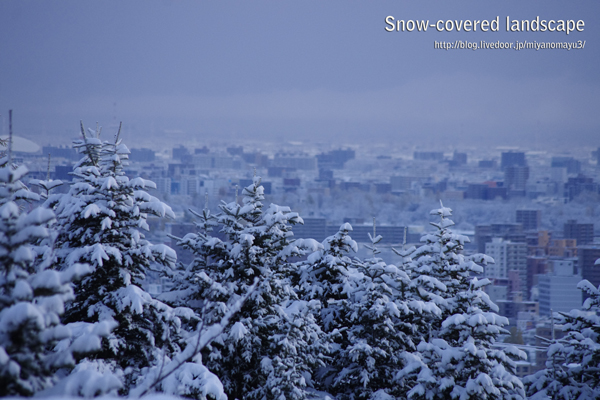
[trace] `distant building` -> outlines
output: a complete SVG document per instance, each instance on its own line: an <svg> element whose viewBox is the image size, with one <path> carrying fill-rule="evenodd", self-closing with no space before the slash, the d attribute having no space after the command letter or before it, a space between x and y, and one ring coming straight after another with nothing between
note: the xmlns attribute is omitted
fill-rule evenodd
<svg viewBox="0 0 600 400"><path fill-rule="evenodd" d="M497 164L498 163L494 160L480 160L478 163L479 168L496 168Z"/></svg>
<svg viewBox="0 0 600 400"><path fill-rule="evenodd" d="M314 218L308 217L303 219L304 225L296 225L291 229L294 233L294 237L301 238L311 238L320 242L329 236L335 235L339 230L340 225L333 224L329 224L325 218ZM381 244L403 244L405 228L402 226L382 226L376 226L376 234L382 236ZM360 243L368 243L370 240L368 234L373 235L373 225L360 225L355 223L352 227L353 229L350 233L351 238Z"/></svg>
<svg viewBox="0 0 600 400"><path fill-rule="evenodd" d="M412 183L418 181L419 178L410 176L390 176L391 192L404 192L412 190Z"/></svg>
<svg viewBox="0 0 600 400"><path fill-rule="evenodd" d="M228 153L233 156L237 155L241 156L244 154L243 147L241 146L234 146L232 147L227 147L226 149L227 153Z"/></svg>
<svg viewBox="0 0 600 400"><path fill-rule="evenodd" d="M343 150L339 149L337 150L333 150L326 153L322 153L316 156L318 163L318 167L321 169L340 169L344 168L346 162L351 160L355 158L355 151L348 149Z"/></svg>
<svg viewBox="0 0 600 400"><path fill-rule="evenodd" d="M596 260L600 258L600 245L583 245L577 247L578 259L578 267L583 279L590 281L597 288L600 284L600 266L595 265ZM583 297L586 297L585 293Z"/></svg>
<svg viewBox="0 0 600 400"><path fill-rule="evenodd" d="M581 162L577 160L572 157L552 157L551 167L558 168L565 168L568 174L578 174L581 170Z"/></svg>
<svg viewBox="0 0 600 400"><path fill-rule="evenodd" d="M552 264L552 272L538 276L539 302L540 316L551 316L551 312L569 312L573 309L579 309L582 305L582 293L577 287L578 283L582 280L582 276L577 273L574 259L566 260L549 260Z"/></svg>
<svg viewBox="0 0 600 400"><path fill-rule="evenodd" d="M283 187L285 191L296 191L300 186L301 182L300 178L284 178L283 181Z"/></svg>
<svg viewBox="0 0 600 400"><path fill-rule="evenodd" d="M479 253L485 253L487 243L491 242L493 237L498 237L513 242L519 242L526 243L526 236L523 231L523 226L519 223L506 223L504 224L477 225L475 229L475 239Z"/></svg>
<svg viewBox="0 0 600 400"><path fill-rule="evenodd" d="M299 170L312 170L316 169L317 165L317 161L315 157L308 156L279 154L275 156L271 166L277 167L288 168L293 168Z"/></svg>
<svg viewBox="0 0 600 400"><path fill-rule="evenodd" d="M528 256L527 259L527 271L526 292L528 296L531 295L531 291L532 287L538 285L538 276L546 274L550 271L550 267L547 256Z"/></svg>
<svg viewBox="0 0 600 400"><path fill-rule="evenodd" d="M547 247L547 255L553 257L577 257L577 239L551 239Z"/></svg>
<svg viewBox="0 0 600 400"><path fill-rule="evenodd" d="M529 178L529 167L525 166L508 166L504 168L504 184L509 191L514 190L526 190L527 181Z"/></svg>
<svg viewBox="0 0 600 400"><path fill-rule="evenodd" d="M467 153L460 153L456 151L455 151L451 160L449 160L449 166L452 167L458 167L466 165L468 160Z"/></svg>
<svg viewBox="0 0 600 400"><path fill-rule="evenodd" d="M62 146L58 147L54 146L43 146L42 151L43 155L46 156L50 153L51 158L64 158L68 160L75 161L81 157L74 148L70 147Z"/></svg>
<svg viewBox="0 0 600 400"><path fill-rule="evenodd" d="M60 165L56 165L54 174L53 179L58 179L64 181L72 181L73 177L71 173L73 170L73 166L69 165L65 166Z"/></svg>
<svg viewBox="0 0 600 400"><path fill-rule="evenodd" d="M157 186L156 190L160 193L166 194L170 194L171 192L171 178L167 178L162 177L154 179L154 180Z"/></svg>
<svg viewBox="0 0 600 400"><path fill-rule="evenodd" d="M135 162L151 162L155 161L155 153L153 150L145 148L138 149L134 148L133 147L130 151L129 159Z"/></svg>
<svg viewBox="0 0 600 400"><path fill-rule="evenodd" d="M444 158L444 154L443 152L421 151L415 151L413 154L413 159L416 160L437 161L442 161Z"/></svg>
<svg viewBox="0 0 600 400"><path fill-rule="evenodd" d="M541 210L516 210L516 222L522 224L524 230L538 230L540 226L541 220Z"/></svg>
<svg viewBox="0 0 600 400"><path fill-rule="evenodd" d="M523 301L521 297L515 296L514 300L498 300L497 304L499 308L499 314L509 319L509 326L516 326L519 313L525 312L530 313L534 315L539 315L539 306L538 302L527 301Z"/></svg>
<svg viewBox="0 0 600 400"><path fill-rule="evenodd" d="M389 183L376 183L375 185L375 189L376 193L380 194L384 194L392 192L391 191L391 184Z"/></svg>
<svg viewBox="0 0 600 400"><path fill-rule="evenodd" d="M361 190L362 186L363 185L359 182L340 182L339 185L340 190L348 191L349 190Z"/></svg>
<svg viewBox="0 0 600 400"><path fill-rule="evenodd" d="M585 192L588 192L596 194L600 193L600 186L598 183L594 182L593 178L588 177L582 174L578 174L578 176L569 178L567 182L564 186L564 196L567 201L572 201L576 197Z"/></svg>
<svg viewBox="0 0 600 400"><path fill-rule="evenodd" d="M298 224L293 226L292 230L295 238L309 238L317 240L318 242L322 242L328 235L328 231L327 220L324 218L314 218L306 217L308 218L303 218L304 224Z"/></svg>
<svg viewBox="0 0 600 400"><path fill-rule="evenodd" d="M334 174L332 170L324 169L319 169L319 177L318 179L322 181L329 181L333 179L334 179Z"/></svg>
<svg viewBox="0 0 600 400"><path fill-rule="evenodd" d="M509 271L514 270L518 271L520 283L523 288L526 284L527 278L527 247L526 243L515 243L495 237L491 242L485 244L485 253L493 258L495 262L494 264L488 264L485 268L484 273L485 277L492 278L507 279L509 276Z"/></svg>
<svg viewBox="0 0 600 400"><path fill-rule="evenodd" d="M471 199L490 200L494 200L498 198L507 199L507 188L500 186L498 186L498 182L489 181L489 182L469 184L465 192L464 197Z"/></svg>
<svg viewBox="0 0 600 400"><path fill-rule="evenodd" d="M183 161L187 161L186 159L191 156L191 155L188 149L182 145L178 146L180 147L174 148L172 150L172 157L173 159L177 159Z"/></svg>
<svg viewBox="0 0 600 400"><path fill-rule="evenodd" d="M521 152L514 152L503 152L501 155L501 168L504 170L509 167L526 167L527 165L525 157L525 153Z"/></svg>
<svg viewBox="0 0 600 400"><path fill-rule="evenodd" d="M534 371L535 365L530 362L526 361L517 361L515 362L516 368L516 376L521 379L533 373Z"/></svg>
<svg viewBox="0 0 600 400"><path fill-rule="evenodd" d="M578 242L576 243L582 245L593 243L594 239L594 224L590 223L579 223L575 220L568 220L564 225L564 229L563 233L565 238L574 239Z"/></svg>
<svg viewBox="0 0 600 400"><path fill-rule="evenodd" d="M194 177L188 177L184 179L183 178L181 183L182 185L182 194L188 195L192 196L197 194L200 192L200 188L201 182L198 178Z"/></svg>

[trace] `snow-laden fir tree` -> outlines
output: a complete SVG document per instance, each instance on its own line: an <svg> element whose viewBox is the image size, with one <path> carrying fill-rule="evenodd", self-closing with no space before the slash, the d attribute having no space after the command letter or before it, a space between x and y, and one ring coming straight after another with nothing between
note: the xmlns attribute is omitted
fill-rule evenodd
<svg viewBox="0 0 600 400"><path fill-rule="evenodd" d="M204 354L204 363L219 376L230 399L304 399L311 371L321 363L325 350L320 339L323 334L314 320L312 309L318 304L299 300L290 285L290 276L293 266L288 259L301 254L308 248L315 250L316 242L309 240L292 240L291 226L303 220L288 208L272 204L267 208L263 208L264 190L256 176L254 182L243 190L243 205L236 202L220 204L221 213L216 220L227 237L225 243L204 233L187 235L181 243L194 251L198 256L189 270L194 272L188 275L197 282L196 293L189 291L202 307L197 311L208 310L210 320L218 319L235 300L245 295L256 281L256 286L223 334L216 339ZM204 213L200 224L206 224L208 214Z"/></svg>
<svg viewBox="0 0 600 400"><path fill-rule="evenodd" d="M515 376L515 363L510 357L525 357L524 353L514 348L504 350L493 348L498 336L507 332L501 327L508 324L508 320L497 315L498 308L481 288L490 283L487 279L479 280L473 276L484 272L480 265L494 260L484 255L464 256L461 252L468 238L454 233L449 229L453 224L450 209L443 206L430 213L440 218L438 222L431 223L436 229L435 233L427 234L420 240L426 243L415 251L412 270L415 276L416 293L421 299L435 301L442 314L431 313L423 339L418 345L413 361L399 376L417 380L408 394L411 399L524 399L523 383Z"/></svg>
<svg viewBox="0 0 600 400"><path fill-rule="evenodd" d="M318 300L320 304L320 309L317 316L317 320L327 334L331 334L348 325L347 321L348 317L342 314L342 304L347 302L349 293L353 291L356 285L356 280L351 277L357 273L352 261L348 256L350 251L358 252L358 245L350 236L353 227L348 223L344 223L336 234L328 237L322 243L323 247L308 256L306 262L300 263L295 277L298 294L305 300Z"/></svg>
<svg viewBox="0 0 600 400"><path fill-rule="evenodd" d="M348 346L348 334L347 329L350 325L347 304L349 295L356 286L356 279L352 278L357 273L348 255L350 251L357 252L358 244L349 236L352 229L350 224L344 223L336 234L328 237L322 243L322 247L308 256L306 261L298 263L298 267L292 276L293 283L300 298L306 301L317 301L319 306L314 309L315 320L325 334L324 341L331 350L328 361L325 366L319 366L318 370L314 371L315 378L315 386L320 389L332 391L333 378L339 370L339 366L332 361L339 350Z"/></svg>
<svg viewBox="0 0 600 400"><path fill-rule="evenodd" d="M69 303L63 320L68 323L81 321L92 323L103 321L114 322L118 324L109 337L102 341L102 349L91 357L108 369L124 376L123 392L127 392L144 368L161 362L162 356L178 352L175 334L178 330L180 322L173 309L154 299L140 287L148 267L154 262L173 266L176 256L173 250L164 245L153 245L146 240L141 230L148 230L147 215L174 217L171 208L147 193L146 189L156 187L153 182L141 178L129 179L124 173L129 151L117 136L113 142L99 140L100 129L93 135L87 135L82 125L82 139L75 142L75 147L85 155L74 168L74 180L67 194L51 195L46 203L55 209L58 231L56 261L57 269L64 270L77 263L88 263L94 271L75 286L75 299Z"/></svg>
<svg viewBox="0 0 600 400"><path fill-rule="evenodd" d="M368 399L392 397L405 397L407 388L395 380L395 376L405 365L407 352L412 352L416 349L412 339L417 335L416 326L411 323L412 315L416 312L411 307L421 305L406 296L410 281L409 277L403 269L386 263L376 255L380 252L375 245L383 238L374 232L373 236L369 235L372 244L366 247L373 252L372 257L362 260L355 258L352 265L358 273L354 276L355 286L349 295L349 301L343 304L343 313L349 316L347 331L347 343L334 356L334 364L341 366L333 381L333 391L340 399Z"/></svg>
<svg viewBox="0 0 600 400"><path fill-rule="evenodd" d="M190 213L197 217L196 226L196 232L186 234L183 238L172 237L178 240L177 244L193 253L194 258L187 266L179 263L178 268L165 270L174 284L172 290L161 294L159 298L172 306L188 306L196 310L195 317L187 322L193 326L200 322L206 326L216 323L226 314L229 307L228 303L235 300L230 287L221 284L222 279L216 280L222 273L222 267L228 258L228 245L218 238L211 234L219 226L218 215L212 213L208 208L208 198L207 205L200 213L190 209Z"/></svg>
<svg viewBox="0 0 600 400"><path fill-rule="evenodd" d="M556 318L556 323L561 325L566 335L562 338L549 343L546 368L525 379L528 393L531 399L584 400L600 398L600 289L591 284L588 280L582 280L577 287L589 295L585 301L581 310L573 310L569 313L559 313ZM595 264L600 267L600 259Z"/></svg>
<svg viewBox="0 0 600 400"><path fill-rule="evenodd" d="M30 396L55 384L58 379L55 373L58 368L74 366L72 345L57 351L55 347L58 342L71 336L70 329L61 324L59 317L64 310L64 302L74 296L69 282L90 271L85 265L74 264L61 272L48 269L48 263L38 262L38 256L49 250L41 243L51 236L47 226L55 217L51 210L39 207L27 213L19 204L19 200L37 200L36 195L28 190L19 180L28 172L25 167L6 166L0 169L0 396ZM75 350L82 350L76 346Z"/></svg>

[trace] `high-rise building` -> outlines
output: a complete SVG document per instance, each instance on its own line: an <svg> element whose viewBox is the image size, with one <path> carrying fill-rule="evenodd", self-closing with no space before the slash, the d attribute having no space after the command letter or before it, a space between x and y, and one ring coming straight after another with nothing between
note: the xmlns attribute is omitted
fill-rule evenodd
<svg viewBox="0 0 600 400"><path fill-rule="evenodd" d="M514 152L503 152L501 156L501 167L504 171L507 167L511 167L516 166L523 167L527 166L525 157L525 153L521 152Z"/></svg>
<svg viewBox="0 0 600 400"><path fill-rule="evenodd" d="M557 260L548 260L552 265L552 272L544 275L538 275L539 303L539 308L540 316L551 316L551 312L569 312L573 309L577 309L581 308L582 302L582 292L576 287L583 277L576 272L575 259L559 259Z"/></svg>
<svg viewBox="0 0 600 400"><path fill-rule="evenodd" d="M529 167L525 166L509 166L504 169L504 184L508 190L525 190L529 176Z"/></svg>
<svg viewBox="0 0 600 400"><path fill-rule="evenodd" d="M551 167L560 168L558 167L566 168L567 173L572 174L581 172L581 162L577 160L572 157L552 157Z"/></svg>
<svg viewBox="0 0 600 400"><path fill-rule="evenodd" d="M538 230L540 226L541 220L541 210L516 210L516 222L522 224L524 230Z"/></svg>
<svg viewBox="0 0 600 400"><path fill-rule="evenodd" d="M485 253L495 259L495 264L488 264L485 268L484 273L485 277L497 279L504 279L509 278L509 271L517 271L519 278L520 288L525 288L527 283L527 243L515 243L495 237L491 242L485 244Z"/></svg>
<svg viewBox="0 0 600 400"><path fill-rule="evenodd" d="M600 259L600 245L583 245L577 247L578 261L578 268L583 279L590 281L597 288L600 284L600 266L595 264L596 260Z"/></svg>
<svg viewBox="0 0 600 400"><path fill-rule="evenodd" d="M527 259L527 275L526 290L528 295L531 295L531 288L538 284L538 276L543 275L549 272L550 267L546 256L528 256Z"/></svg>
<svg viewBox="0 0 600 400"><path fill-rule="evenodd" d="M594 239L594 224L590 223L585 224L583 223L579 223L575 220L568 220L564 225L564 237L571 239L576 239L577 244L583 245L593 243Z"/></svg>
<svg viewBox="0 0 600 400"><path fill-rule="evenodd" d="M584 175L580 173L577 177L570 177L564 185L564 196L566 200L571 201L576 197L585 192L596 193L600 193L600 185L591 178Z"/></svg>
<svg viewBox="0 0 600 400"><path fill-rule="evenodd" d="M475 239L479 253L485 253L486 249L486 243L491 242L493 237L497 237L514 242L521 242L526 243L526 236L523 232L523 225L519 223L508 223L504 224L477 225L475 229Z"/></svg>

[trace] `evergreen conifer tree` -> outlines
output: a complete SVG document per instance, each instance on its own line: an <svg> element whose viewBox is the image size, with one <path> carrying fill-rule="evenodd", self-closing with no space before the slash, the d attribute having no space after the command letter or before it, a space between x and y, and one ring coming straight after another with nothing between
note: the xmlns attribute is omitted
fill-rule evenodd
<svg viewBox="0 0 600 400"><path fill-rule="evenodd" d="M366 247L373 252L373 256L364 260L354 259L353 265L357 273L354 277L356 287L351 293L348 302L344 304L346 309L345 314L349 315L348 342L335 356L335 364L343 366L334 379L334 392L340 397L346 399L369 399L389 397L403 397L406 393L406 388L395 380L396 374L405 367L406 353L416 350L412 339L417 335L415 326L410 321L415 311L411 309L415 304L406 295L410 280L406 272L394 265L387 264L376 255L380 252L375 245L383 238L374 234L370 237L371 245Z"/></svg>
<svg viewBox="0 0 600 400"><path fill-rule="evenodd" d="M220 377L230 398L247 399L303 399L313 366L321 362L323 350L320 339L322 334L310 311L314 304L299 300L290 285L290 276L294 267L287 259L304 253L305 248L315 249L314 241L292 240L291 225L302 222L301 218L288 208L271 204L266 210L262 205L264 189L260 184L260 178L254 177L254 183L243 189L243 205L236 202L220 204L221 213L216 220L228 239L224 243L203 233L186 236L182 242L195 250L197 257L190 269L200 284L195 295L209 311L209 320L215 320L228 310L230 304L246 294L257 281L258 286L249 296L224 333L214 341L205 354L204 363ZM200 226L207 226L208 214L203 212Z"/></svg>
<svg viewBox="0 0 600 400"><path fill-rule="evenodd" d="M317 318L325 333L330 334L346 326L347 317L341 314L341 304L348 301L348 293L353 291L356 283L351 276L357 272L353 266L353 262L347 255L351 251L358 252L358 245L350 236L353 227L348 223L344 223L335 235L327 237L322 243L322 248L308 256L306 262L300 263L295 279L298 292L301 298L309 301L317 299L320 303L320 308Z"/></svg>
<svg viewBox="0 0 600 400"><path fill-rule="evenodd" d="M55 373L58 368L74 366L73 346L56 351L54 347L62 340L71 337L71 331L61 323L59 318L64 308L64 302L73 297L70 281L90 271L83 265L76 264L61 272L48 269L48 263L40 263L38 257L44 250L40 243L50 236L47 226L54 218L53 211L39 207L27 213L19 205L19 199L36 200L36 195L28 191L20 180L28 170L24 167L6 166L0 169L0 396L18 395L30 396L55 384L58 379Z"/></svg>
<svg viewBox="0 0 600 400"><path fill-rule="evenodd" d="M545 369L525 378L528 394L531 399L544 399L549 397L556 400L589 399L595 399L600 398L600 288L596 288L588 280L584 280L579 283L578 288L590 295L585 301L581 310L573 310L569 313L559 313L555 322L562 325L566 336L550 343L548 350L548 359ZM600 266L600 259L595 264Z"/></svg>
<svg viewBox="0 0 600 400"><path fill-rule="evenodd" d="M174 217L171 208L147 193L146 189L155 187L154 183L141 178L129 179L122 170L127 164L128 150L116 136L115 142L102 142L99 137L100 129L90 138L85 132L82 126L83 139L75 142L75 146L85 155L76 166L73 174L75 178L68 193L63 195L51 195L47 203L55 209L58 222L57 252L56 263L58 269L63 270L76 263L88 263L94 271L75 286L75 299L68 305L64 318L65 322L90 322L110 321L118 323L118 327L102 343L102 349L91 357L104 363L118 374L124 374L125 382L122 392L127 392L138 377L142 368L151 366L161 361L164 351L166 356L178 352L177 335L180 322L173 309L154 299L142 289L140 284L151 262L173 265L176 258L174 251L164 245L153 245L145 239L141 229L149 229L145 218L149 215Z"/></svg>
<svg viewBox="0 0 600 400"><path fill-rule="evenodd" d="M416 383L407 395L414 399L443 399L447 398L470 399L520 399L524 397L523 383L515 376L515 364L509 356L524 357L524 353L514 348L503 350L491 348L500 333L508 333L501 327L508 324L508 320L495 314L498 308L481 288L491 282L486 279L480 281L472 275L483 273L481 265L494 260L484 255L464 256L461 252L468 238L453 233L449 228L453 225L450 208L442 207L430 213L440 217L440 222L430 223L438 230L421 238L426 244L416 250L413 268L418 297L436 302L442 314L430 313L429 328L419 345L416 359L423 361L421 367L413 370L418 372Z"/></svg>

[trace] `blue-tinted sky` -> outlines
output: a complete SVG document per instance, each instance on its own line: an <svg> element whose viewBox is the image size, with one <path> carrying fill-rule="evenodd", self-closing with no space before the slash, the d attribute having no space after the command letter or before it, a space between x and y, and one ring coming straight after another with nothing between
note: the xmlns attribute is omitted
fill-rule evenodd
<svg viewBox="0 0 600 400"><path fill-rule="evenodd" d="M39 1L5 0L0 2L0 111L5 132L7 109L14 109L15 132L25 137L43 137L43 141L69 141L81 118L88 124L111 124L115 118L123 121L129 132L139 135L140 148L144 139L179 131L196 138L259 138L306 141L327 139L350 142L367 137L385 142L417 139L432 146L481 143L560 143L562 138L596 147L600 144L600 1L515 0L265 1ZM385 32L385 19L389 14L398 19L476 20L500 18L500 32ZM562 42L587 41L583 50L434 50L435 41L515 41ZM515 19L569 19L585 21L584 32L505 33L505 16Z"/></svg>

